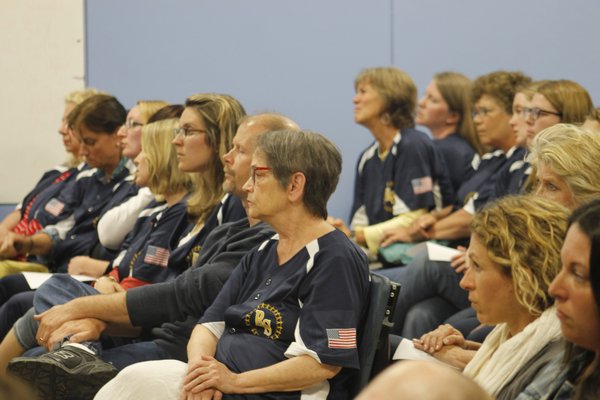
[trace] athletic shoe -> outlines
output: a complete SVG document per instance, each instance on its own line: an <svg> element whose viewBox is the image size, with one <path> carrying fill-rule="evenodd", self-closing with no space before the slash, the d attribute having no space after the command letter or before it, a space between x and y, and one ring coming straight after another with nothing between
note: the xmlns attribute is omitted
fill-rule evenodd
<svg viewBox="0 0 600 400"><path fill-rule="evenodd" d="M16 357L8 364L7 371L12 374L24 380L34 387L41 399L48 400L71 399L92 399L99 389L119 372L113 365L102 360L82 345L67 344L58 350L36 357Z"/></svg>

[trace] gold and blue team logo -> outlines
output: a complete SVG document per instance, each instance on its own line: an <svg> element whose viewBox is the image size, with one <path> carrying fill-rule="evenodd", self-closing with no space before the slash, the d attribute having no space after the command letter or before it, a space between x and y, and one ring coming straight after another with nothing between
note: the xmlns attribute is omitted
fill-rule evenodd
<svg viewBox="0 0 600 400"><path fill-rule="evenodd" d="M281 314L276 308L271 305L265 303L261 303L252 311L246 314L245 319L245 325L250 328L250 330L254 335L266 337L275 340L280 338L283 328L283 323Z"/></svg>
<svg viewBox="0 0 600 400"><path fill-rule="evenodd" d="M188 266L189 267L193 266L197 261L199 257L199 254L201 250L202 246L201 245L197 245L192 247L192 248L188 253L186 257L186 262Z"/></svg>

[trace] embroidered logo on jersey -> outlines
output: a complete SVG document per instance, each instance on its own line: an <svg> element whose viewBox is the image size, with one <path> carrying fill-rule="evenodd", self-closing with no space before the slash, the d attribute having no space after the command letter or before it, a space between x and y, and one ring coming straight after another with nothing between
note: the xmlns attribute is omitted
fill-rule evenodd
<svg viewBox="0 0 600 400"><path fill-rule="evenodd" d="M384 190L383 202L385 211L391 213L393 212L393 210L395 202L395 195L393 189L394 181L388 181Z"/></svg>
<svg viewBox="0 0 600 400"><path fill-rule="evenodd" d="M247 327L250 327L250 331L257 336L264 336L277 341L281 335L283 327L283 321L280 312L273 306L265 303L261 303L252 311L246 314L245 319L245 323Z"/></svg>
<svg viewBox="0 0 600 400"><path fill-rule="evenodd" d="M202 246L200 245L195 245L189 252L186 257L186 260L189 267L193 266L197 261L199 257L199 254L201 250Z"/></svg>
<svg viewBox="0 0 600 400"><path fill-rule="evenodd" d="M147 250L145 255L144 262L147 263L165 267L168 265L168 260L171 252L167 249L156 246L150 245Z"/></svg>
<svg viewBox="0 0 600 400"><path fill-rule="evenodd" d="M356 328L342 328L340 329L326 329L329 348L350 349L357 347L356 342Z"/></svg>
<svg viewBox="0 0 600 400"><path fill-rule="evenodd" d="M418 195L421 194L431 192L433 189L433 183L431 177L426 177L418 178L411 180L411 184L413 189L414 194Z"/></svg>
<svg viewBox="0 0 600 400"><path fill-rule="evenodd" d="M65 204L59 200L55 198L52 198L45 206L45 210L54 216L59 216L60 214L63 210L65 206Z"/></svg>

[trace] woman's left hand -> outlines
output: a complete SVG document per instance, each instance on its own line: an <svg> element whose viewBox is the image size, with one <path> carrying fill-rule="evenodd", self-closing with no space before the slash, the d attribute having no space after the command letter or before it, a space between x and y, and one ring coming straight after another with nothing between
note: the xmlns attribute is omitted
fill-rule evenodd
<svg viewBox="0 0 600 400"><path fill-rule="evenodd" d="M222 363L218 361L213 357L207 356L202 356L200 360L193 361L189 365L188 372L183 382L182 399L186 399L185 395L194 395L212 389L222 393L231 393L235 391L236 384L238 375L232 372Z"/></svg>

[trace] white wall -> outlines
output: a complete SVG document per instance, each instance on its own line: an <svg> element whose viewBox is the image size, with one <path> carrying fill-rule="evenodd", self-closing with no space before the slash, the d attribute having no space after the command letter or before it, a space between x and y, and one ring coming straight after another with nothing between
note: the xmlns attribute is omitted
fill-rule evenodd
<svg viewBox="0 0 600 400"><path fill-rule="evenodd" d="M57 131L62 116L64 95L70 91L82 88L84 84L84 21L83 0L55 0L49 1L27 0L3 0L0 9L0 115L2 119L2 144L0 148L0 180L2 187L0 194L0 203L16 203L31 189L42 173L65 159L64 149Z"/></svg>

